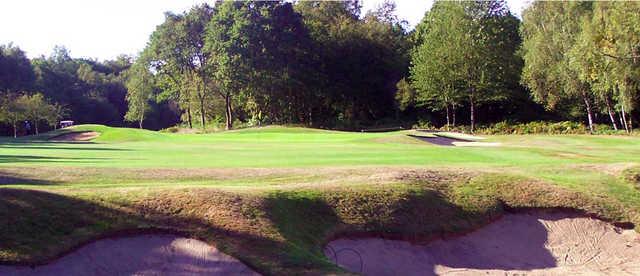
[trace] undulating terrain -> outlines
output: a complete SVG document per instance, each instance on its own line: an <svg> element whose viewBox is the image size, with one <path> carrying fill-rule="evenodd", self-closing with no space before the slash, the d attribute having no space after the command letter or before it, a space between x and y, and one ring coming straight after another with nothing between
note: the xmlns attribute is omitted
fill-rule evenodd
<svg viewBox="0 0 640 276"><path fill-rule="evenodd" d="M492 147L460 147L435 145L407 135L430 135L413 131L378 133L343 132L273 126L207 134L175 134L91 125L84 125L26 138L0 138L0 262L6 264L35 264L46 263L90 241L107 236L162 232L198 238L237 258L260 273L273 274L344 272L323 254L324 245L333 238L348 235L378 236L413 241L424 241L437 237L467 232L487 224L508 211L531 207L568 208L591 214L624 226L640 226L640 139L629 136L565 135L487 136L484 142L497 144ZM88 141L63 141L51 139L66 132L94 131L100 136Z"/></svg>

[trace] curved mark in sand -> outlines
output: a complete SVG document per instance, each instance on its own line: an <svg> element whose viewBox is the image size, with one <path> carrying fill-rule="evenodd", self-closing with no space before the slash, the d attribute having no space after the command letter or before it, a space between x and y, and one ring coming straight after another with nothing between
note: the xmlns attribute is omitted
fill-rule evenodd
<svg viewBox="0 0 640 276"><path fill-rule="evenodd" d="M138 235L140 236L99 240L89 244L47 265L32 267L8 266L0 266L0 275L131 275L259 275L238 260L219 251L215 248L199 240L184 238L172 235Z"/></svg>
<svg viewBox="0 0 640 276"><path fill-rule="evenodd" d="M507 214L501 219L483 228L463 236L432 241L425 245L415 245L404 241L386 240L377 238L355 239L340 239L330 242L325 251L325 255L342 267L350 271L367 275L476 275L480 274L499 275L525 274L530 275L582 275L587 274L640 275L640 235L632 230L623 230L603 221L564 213L533 212L524 214Z"/></svg>

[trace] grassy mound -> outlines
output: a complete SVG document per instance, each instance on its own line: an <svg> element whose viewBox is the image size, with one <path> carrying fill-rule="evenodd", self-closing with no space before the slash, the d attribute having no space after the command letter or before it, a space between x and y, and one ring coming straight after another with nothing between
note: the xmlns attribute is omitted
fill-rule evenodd
<svg viewBox="0 0 640 276"><path fill-rule="evenodd" d="M117 142L123 142L144 141L161 139L166 137L164 134L153 131L129 128L120 128L94 124L87 124L83 125L78 125L66 128L51 131L37 135L19 137L18 139L4 138L2 140L10 142L22 142L26 143L31 142L43 142L48 141L56 137L67 134L77 132L96 132L100 134L97 138L92 140L92 142L112 143Z"/></svg>
<svg viewBox="0 0 640 276"><path fill-rule="evenodd" d="M315 188L311 187L294 189L251 191L242 190L228 191L213 188L108 190L77 192L51 192L16 189L0 189L0 223L9 227L0 228L0 259L4 262L39 263L55 257L97 237L125 231L163 231L177 232L210 242L222 250L242 260L259 271L269 274L329 273L341 271L324 257L321 247L333 237L344 235L372 235L418 241L446 235L468 232L489 222L504 213L506 208L574 208L614 221L630 221L640 226L637 211L611 198L604 198L560 188L550 184L524 178L494 174L484 174L475 178L468 174L444 174L431 171L410 171L394 176L386 185L351 187Z"/></svg>

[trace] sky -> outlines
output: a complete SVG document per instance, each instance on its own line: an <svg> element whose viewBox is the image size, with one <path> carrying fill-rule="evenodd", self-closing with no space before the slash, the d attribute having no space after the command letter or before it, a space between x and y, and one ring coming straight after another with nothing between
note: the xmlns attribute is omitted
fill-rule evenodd
<svg viewBox="0 0 640 276"><path fill-rule="evenodd" d="M121 54L135 55L143 49L155 27L163 22L165 11L180 13L199 3L214 1L196 0L35 0L0 0L0 44L13 43L21 48L31 58L43 55L48 56L56 45L66 46L73 57L95 58L101 60L112 59ZM399 17L408 21L411 28L420 22L424 14L434 2L430 0L395 0L397 7L396 13ZM519 16L523 8L528 5L529 0L507 0L512 12ZM363 14L368 10L376 7L385 0L363 0Z"/></svg>

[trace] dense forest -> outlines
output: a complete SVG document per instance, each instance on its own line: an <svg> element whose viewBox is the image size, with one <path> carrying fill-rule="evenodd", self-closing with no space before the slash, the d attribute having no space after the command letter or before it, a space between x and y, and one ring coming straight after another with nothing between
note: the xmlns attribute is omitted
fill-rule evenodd
<svg viewBox="0 0 640 276"><path fill-rule="evenodd" d="M180 14L166 13L164 22L156 27L144 49L135 57L120 56L114 60L101 61L73 58L64 47L57 47L49 57L28 58L17 45L0 45L0 131L4 136L35 133L25 122L41 130L53 128L58 120L69 119L76 122L158 129L179 125L190 128L227 128L268 124L294 124L333 129L361 129L397 126L450 127L465 125L472 131L478 126L501 122L520 123L535 121L578 121L593 129L595 124L606 124L610 128L630 131L640 118L637 107L640 102L640 2L535 2L523 12L522 20L511 14L505 2L495 0L470 2L437 1L415 28L409 31L406 22L396 16L392 1L362 15L360 1L234 2L221 0L212 5L202 4Z"/></svg>

